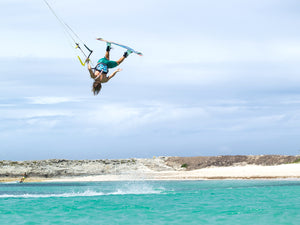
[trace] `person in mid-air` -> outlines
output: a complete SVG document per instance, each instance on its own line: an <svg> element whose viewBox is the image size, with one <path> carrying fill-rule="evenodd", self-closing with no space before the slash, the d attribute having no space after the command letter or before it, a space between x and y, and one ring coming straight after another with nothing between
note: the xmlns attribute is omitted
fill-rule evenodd
<svg viewBox="0 0 300 225"><path fill-rule="evenodd" d="M108 76L108 73L110 68L114 68L121 64L128 55L132 53L132 51L128 50L127 50L121 58L117 61L111 61L110 58L109 54L111 49L111 43L107 43L106 54L105 52L105 57L98 60L97 64L93 71L88 59L88 68L90 75L95 81L94 81L92 90L95 96L96 95L100 92L100 91L102 87L101 83L105 83L107 82L119 72L123 70L119 68L112 73L112 74Z"/></svg>

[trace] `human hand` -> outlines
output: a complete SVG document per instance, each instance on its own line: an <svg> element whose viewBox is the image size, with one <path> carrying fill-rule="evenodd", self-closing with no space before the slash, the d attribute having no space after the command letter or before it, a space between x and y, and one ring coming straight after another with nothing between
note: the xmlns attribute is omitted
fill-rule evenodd
<svg viewBox="0 0 300 225"><path fill-rule="evenodd" d="M91 68L91 66L88 60L87 64L89 71Z"/></svg>
<svg viewBox="0 0 300 225"><path fill-rule="evenodd" d="M118 72L123 71L121 70L123 69L119 68L115 71Z"/></svg>

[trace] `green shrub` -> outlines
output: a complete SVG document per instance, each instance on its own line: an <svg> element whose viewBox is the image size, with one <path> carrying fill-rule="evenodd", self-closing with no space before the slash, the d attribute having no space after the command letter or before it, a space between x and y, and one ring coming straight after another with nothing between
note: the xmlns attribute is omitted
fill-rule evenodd
<svg viewBox="0 0 300 225"><path fill-rule="evenodd" d="M187 163L181 165L182 168L187 168L189 166L186 164Z"/></svg>
<svg viewBox="0 0 300 225"><path fill-rule="evenodd" d="M297 159L292 163L300 163L300 158L299 158Z"/></svg>

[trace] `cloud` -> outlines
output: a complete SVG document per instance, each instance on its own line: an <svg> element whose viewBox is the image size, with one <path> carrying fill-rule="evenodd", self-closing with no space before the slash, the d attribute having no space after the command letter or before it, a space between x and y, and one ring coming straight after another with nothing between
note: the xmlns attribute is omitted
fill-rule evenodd
<svg viewBox="0 0 300 225"><path fill-rule="evenodd" d="M297 103L288 101L289 108L274 112L272 109L276 106L276 102L269 101L269 105L264 105L264 100L260 103L255 103L251 100L230 99L214 101L214 104L210 101L191 102L188 104L183 104L158 101L126 102L127 103L115 102L112 103L105 100L101 100L101 104L97 104L93 101L81 102L81 107L73 107L76 102L64 97L59 98L53 97L31 99L20 109L15 108L13 109L6 108L1 114L1 118L3 122L2 126L18 123L27 129L28 124L38 127L64 129L67 127L76 130L93 130L97 133L103 130L106 136L131 135L140 133L144 135L154 135L159 132L165 135L170 134L187 134L211 132L240 132L259 131L274 129L291 126L293 122L298 123L297 116L297 112L289 110L294 108ZM61 104L59 109L51 105L70 102L70 105ZM35 108L29 107L31 104Z"/></svg>
<svg viewBox="0 0 300 225"><path fill-rule="evenodd" d="M90 21L96 20L100 9L102 16L110 16L110 10L101 10L102 4L93 0L88 5L83 1L52 1L48 1L61 17L95 48L99 46L95 41L96 36L101 35L108 39L112 39L133 45L143 51L150 61L156 61L158 52L163 52L160 56L160 62L170 61L175 62L181 61L204 62L220 62L238 60L259 59L266 57L272 58L272 53L264 52L270 40L291 38L298 39L294 27L287 26L296 20L287 16L289 11L293 6L293 2L285 3L278 1L240 1L233 0L224 2L220 1L206 1L189 0L188 3L177 1L152 1L146 0L142 1L134 0L128 1L115 0L111 3L114 7L114 17L110 17L110 26L105 26L105 31L102 35L95 28L95 23L87 23L86 18ZM6 11L19 9L18 13L19 17L9 18L5 24L10 23L6 28L9 32L4 32L3 38L4 42L11 43L3 47L1 54L6 57L9 55L14 56L62 57L73 57L68 50L69 46L58 23L43 1L35 2L15 1L11 3L5 3ZM20 30L27 38L21 42L18 41ZM126 11L134 11L134 13L123 16ZM33 18L25 23L24 18ZM277 32L282 29L286 32ZM21 6L21 11L16 5ZM290 51L289 55L295 53Z"/></svg>
<svg viewBox="0 0 300 225"><path fill-rule="evenodd" d="M198 120L202 118L206 118L207 116L206 112L201 107L181 105L174 105L164 102L145 102L142 104L131 105L117 104L105 104L104 106L98 107L93 110L88 112L84 117L88 119L90 126L99 127L103 128L107 132L121 135L131 134L140 132L147 133L152 133L156 130L170 130L172 127L176 130L181 129L179 124L183 125L184 127L189 126L192 119Z"/></svg>
<svg viewBox="0 0 300 225"><path fill-rule="evenodd" d="M4 108L16 106L17 105L11 104L0 104L0 107L4 107Z"/></svg>
<svg viewBox="0 0 300 225"><path fill-rule="evenodd" d="M38 97L30 97L24 98L30 101L28 102L31 104L42 104L40 105L55 104L65 103L74 102L79 102L82 100L78 98L66 97L42 97L36 96Z"/></svg>
<svg viewBox="0 0 300 225"><path fill-rule="evenodd" d="M2 98L0 100L0 123L3 144L10 145L18 130L20 141L23 137L26 143L34 142L41 137L61 140L56 145L62 148L89 148L99 144L99 136L107 138L102 143L104 148L111 149L115 146L116 155L126 147L139 151L141 145L150 150L156 148L157 152L172 148L189 148L194 149L215 146L208 150L213 154L216 149L241 153L237 149L251 148L244 143L265 142L266 147L276 134L299 134L299 66L300 53L299 30L295 29L300 21L296 1L265 0L225 1L216 0L206 1L190 0L186 1L132 0L127 1L113 0L110 4L114 6L114 16L109 18L109 26L105 25L101 34L97 28L99 13L103 16L112 14L110 10L101 11L103 4L96 0L91 0L87 5L83 0L73 1L69 0L63 1L48 0L56 11L94 51L93 60L103 55L106 44L95 41L95 37L102 37L127 44L143 52L145 57L131 56L120 66L125 70L104 86L101 94L95 98L90 92L91 81L85 68L81 66L69 45L60 26L43 1L9 0L0 2L1 7L4 11L0 18L6 22L1 24L2 40L6 43L1 50L0 82ZM297 143L292 136L281 142L277 148L283 148L290 143ZM111 53L111 59L119 58L124 50L116 47ZM119 144L116 140L124 139ZM23 40L19 41L22 33Z"/></svg>
<svg viewBox="0 0 300 225"><path fill-rule="evenodd" d="M61 109L54 108L49 105L50 104L61 102L56 99L55 98L55 102L52 98L51 101L48 100L41 103L38 102L32 106L29 106L33 103L28 103L26 97L21 99L14 99L13 102L14 104L10 106L6 104L0 112L0 129L2 132L17 131L21 131L25 132L31 130L29 131L37 132L42 129L46 131L55 127L61 126L64 124L68 123L69 119L75 115L66 107ZM44 103L50 106L45 108Z"/></svg>

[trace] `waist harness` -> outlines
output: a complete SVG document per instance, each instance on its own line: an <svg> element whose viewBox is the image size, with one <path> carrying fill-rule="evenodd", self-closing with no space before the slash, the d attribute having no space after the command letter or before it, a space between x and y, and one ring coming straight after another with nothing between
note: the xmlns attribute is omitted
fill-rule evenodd
<svg viewBox="0 0 300 225"><path fill-rule="evenodd" d="M108 65L104 63L98 63L94 69L100 72L105 73L107 74L109 70L108 69Z"/></svg>

